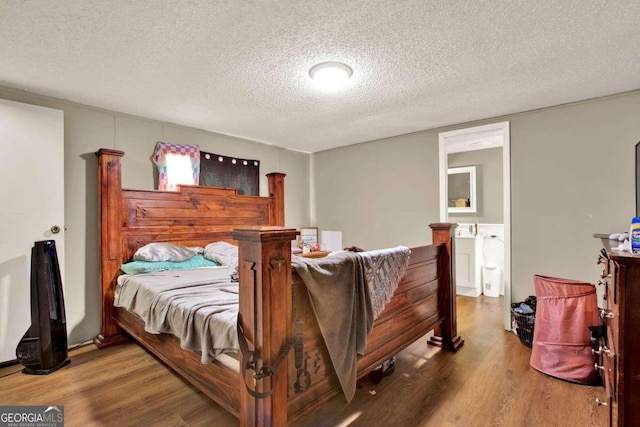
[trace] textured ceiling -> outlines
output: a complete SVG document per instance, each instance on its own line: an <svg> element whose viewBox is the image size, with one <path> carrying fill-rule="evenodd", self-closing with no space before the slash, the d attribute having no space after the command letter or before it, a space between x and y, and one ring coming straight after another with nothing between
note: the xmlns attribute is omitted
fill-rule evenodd
<svg viewBox="0 0 640 427"><path fill-rule="evenodd" d="M430 1L226 0L178 1L106 0L22 1L0 0L0 85L126 113L217 132L302 151L311 152L438 127L566 103L640 88L640 0L580 0ZM319 90L308 76L309 67L323 61L343 61L355 70L344 90L330 92Z"/></svg>

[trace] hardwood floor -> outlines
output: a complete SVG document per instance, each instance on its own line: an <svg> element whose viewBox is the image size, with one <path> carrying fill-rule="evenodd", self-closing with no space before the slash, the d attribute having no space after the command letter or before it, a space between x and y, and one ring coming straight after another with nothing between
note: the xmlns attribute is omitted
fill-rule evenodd
<svg viewBox="0 0 640 427"><path fill-rule="evenodd" d="M455 355L426 345L426 339L421 339L397 355L395 372L377 385L365 379L360 382L353 400L348 406L342 396L331 399L322 408L291 424L296 427L371 426L423 427L436 426L606 426L606 408L596 407L595 398L602 395L600 388L573 384L541 374L529 366L530 349L523 346L515 335L502 329L502 298L481 298L458 297L458 329L466 344ZM70 352L72 364L48 376L33 376L22 374L18 366L0 369L0 405L64 405L66 426L238 426L238 421L170 371L156 359L133 342L99 351L90 346Z"/></svg>

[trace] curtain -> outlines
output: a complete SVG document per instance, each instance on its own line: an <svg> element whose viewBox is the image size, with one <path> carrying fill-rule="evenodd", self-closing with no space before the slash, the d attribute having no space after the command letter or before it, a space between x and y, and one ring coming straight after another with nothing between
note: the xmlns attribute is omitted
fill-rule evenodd
<svg viewBox="0 0 640 427"><path fill-rule="evenodd" d="M238 194L259 196L259 168L260 162L257 160L234 158L200 151L200 185L234 188L238 189Z"/></svg>
<svg viewBox="0 0 640 427"><path fill-rule="evenodd" d="M200 159L200 151L198 145L171 144L160 140L156 145L155 151L152 158L158 169L159 180L158 181L158 190L174 191L178 185L199 185Z"/></svg>

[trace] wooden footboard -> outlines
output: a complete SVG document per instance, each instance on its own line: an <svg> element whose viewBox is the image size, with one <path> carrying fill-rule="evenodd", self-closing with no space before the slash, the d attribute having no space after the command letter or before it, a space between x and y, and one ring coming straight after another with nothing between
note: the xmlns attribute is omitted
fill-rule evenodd
<svg viewBox="0 0 640 427"><path fill-rule="evenodd" d="M98 151L100 188L102 323L97 344L102 347L126 340L123 330L205 394L239 418L243 426L285 426L288 421L299 417L341 392L303 283L291 268L291 241L297 237L297 230L284 228L284 174L269 174L269 197L239 196L235 190L206 187L183 187L177 192L126 190L121 189L121 151L103 150ZM304 323L302 363L308 374L301 377L295 365L295 351L290 351L279 366L277 377L269 375L257 380L250 369L243 378L236 370L217 362L202 366L199 354L182 350L174 336L147 334L138 316L113 306L114 289L121 264L130 260L135 250L151 241L166 241L187 246L203 246L219 239L239 244L240 306L241 324L250 346L260 353L254 369L273 366L293 333L296 320ZM428 342L456 352L464 342L457 334L453 261L453 224L432 224L433 245L412 248L409 266L393 297L375 323L365 354L358 362L358 375L362 376L433 329L435 334ZM255 398L249 390L260 393L272 389L272 393L264 398Z"/></svg>
<svg viewBox="0 0 640 427"><path fill-rule="evenodd" d="M441 279L449 274L441 270L446 263L440 263L441 258L446 257L447 248L443 242L433 245L412 248L409 266L394 295L374 324L373 330L367 341L366 354L358 360L358 376L362 377L388 359L417 340L436 328L440 328L440 335L444 330L443 325L447 324L446 310L440 307L440 292L446 292L450 284ZM330 398L342 392L307 295L305 285L299 277L294 274L293 281L293 318L304 321L304 368L309 372L310 386L301 391L295 382L304 383L304 378L298 378L295 365L294 354L290 354L288 360L288 412L289 420L295 419L309 412ZM444 343L444 347L455 351L463 344L463 340L458 337L456 331L448 331L448 336L438 335L436 345Z"/></svg>

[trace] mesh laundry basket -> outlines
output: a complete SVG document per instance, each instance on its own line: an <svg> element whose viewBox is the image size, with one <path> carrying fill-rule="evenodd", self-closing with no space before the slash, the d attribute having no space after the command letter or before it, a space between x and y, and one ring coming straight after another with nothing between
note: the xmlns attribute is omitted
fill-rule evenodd
<svg viewBox="0 0 640 427"><path fill-rule="evenodd" d="M536 275L534 279L537 301L534 332L530 365L537 370L551 376L573 382L594 385L599 383L599 376L593 367L597 357L592 354L591 336L589 326L596 326L600 324L595 286L589 283L573 280L548 277Z"/></svg>
<svg viewBox="0 0 640 427"><path fill-rule="evenodd" d="M511 311L513 318L513 327L521 342L526 346L530 348L532 347L533 337L535 322L536 300L536 296L530 296L522 302L512 303L511 306Z"/></svg>
<svg viewBox="0 0 640 427"><path fill-rule="evenodd" d="M516 325L516 332L522 344L530 348L532 347L534 326L535 324L535 314L522 314L512 311Z"/></svg>

